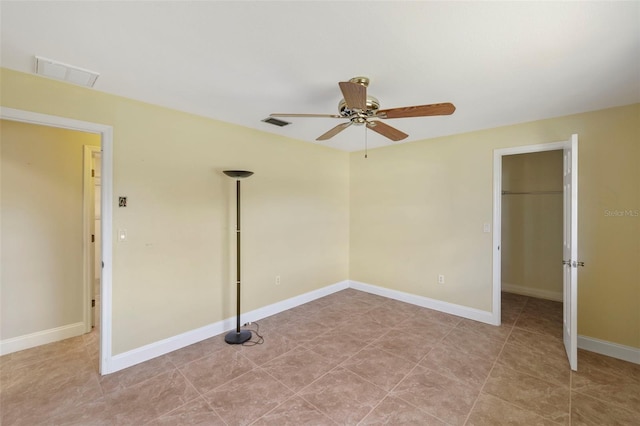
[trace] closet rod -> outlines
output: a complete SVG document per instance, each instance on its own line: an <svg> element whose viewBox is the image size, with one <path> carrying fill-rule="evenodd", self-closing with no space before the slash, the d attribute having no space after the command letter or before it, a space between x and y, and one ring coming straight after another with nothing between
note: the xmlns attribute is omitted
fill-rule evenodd
<svg viewBox="0 0 640 426"><path fill-rule="evenodd" d="M533 194L531 195L544 194L561 194L564 192L560 190L558 191L502 191L502 195L528 195Z"/></svg>

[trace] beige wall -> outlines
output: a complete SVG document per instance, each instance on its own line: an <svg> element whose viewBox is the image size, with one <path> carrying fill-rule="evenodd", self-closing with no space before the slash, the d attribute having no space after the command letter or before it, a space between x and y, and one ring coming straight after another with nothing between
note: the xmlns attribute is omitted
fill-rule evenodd
<svg viewBox="0 0 640 426"><path fill-rule="evenodd" d="M77 323L83 322L83 145L101 145L98 135L1 120L0 125L1 198L0 207L2 220L0 225L2 266L0 291L1 335L3 340Z"/></svg>
<svg viewBox="0 0 640 426"><path fill-rule="evenodd" d="M350 275L351 279L483 310L491 310L492 266L492 236L483 232L483 223L492 222L493 149L567 140L573 132L579 134L579 256L586 266L579 269L578 330L581 335L640 348L640 217L631 215L620 217L607 216L606 210L640 211L640 104L427 140L371 150L366 160L362 152L351 153L351 204ZM445 274L446 284L437 284L437 274Z"/></svg>
<svg viewBox="0 0 640 426"><path fill-rule="evenodd" d="M251 169L256 174L243 182L243 310L248 311L348 279L348 153L334 150L130 100L42 78L3 69L1 77L2 106L111 125L114 129L114 202L113 299L113 355L117 354L225 319L235 315L235 259L230 257L235 241L235 183L220 172L226 168ZM118 243L114 233L121 228L127 230L128 241ZM117 208L117 196L128 196L128 208ZM275 275L281 275L281 285L275 286Z"/></svg>
<svg viewBox="0 0 640 426"><path fill-rule="evenodd" d="M128 195L130 207L114 210L114 229L127 228L129 240L114 246L114 355L233 315L231 240L233 233L233 184L218 172L225 168L246 168L257 172L243 186L245 213L243 227L245 285L244 304L247 311L349 278L484 310L491 310L492 252L491 234L482 232L483 223L492 221L493 149L565 140L573 133L580 134L580 247L580 256L587 266L579 271L579 334L640 348L640 218L605 216L605 209L640 209L639 173L640 105L612 109L393 146L370 151L369 158L325 148L4 69L1 74L2 106L113 125L114 129L114 196ZM446 274L446 285L436 284L439 273ZM273 285L276 274L282 275L282 286Z"/></svg>
<svg viewBox="0 0 640 426"><path fill-rule="evenodd" d="M505 193L502 197L502 228L501 237L502 269L501 274L503 290L561 301L563 297L562 251L563 239L563 154L561 150L504 156L502 163L502 189Z"/></svg>

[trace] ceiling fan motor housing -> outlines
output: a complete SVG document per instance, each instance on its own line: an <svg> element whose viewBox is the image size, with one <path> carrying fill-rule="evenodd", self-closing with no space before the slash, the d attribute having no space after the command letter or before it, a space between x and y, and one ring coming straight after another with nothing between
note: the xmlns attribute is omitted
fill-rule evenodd
<svg viewBox="0 0 640 426"><path fill-rule="evenodd" d="M366 109L363 111L353 110L348 107L345 100L343 99L339 102L338 106L339 114L346 118L352 118L357 119L353 123L357 123L358 118L362 118L364 120L359 123L363 123L365 118L370 117L375 115L378 110L380 106L379 102L376 97L371 96L367 96L366 103Z"/></svg>

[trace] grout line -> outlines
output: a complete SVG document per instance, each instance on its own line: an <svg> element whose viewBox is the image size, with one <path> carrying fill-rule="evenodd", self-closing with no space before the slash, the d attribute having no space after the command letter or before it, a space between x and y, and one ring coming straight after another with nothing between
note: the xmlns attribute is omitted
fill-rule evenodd
<svg viewBox="0 0 640 426"><path fill-rule="evenodd" d="M482 394L484 389L486 385L506 346L507 342L513 331L515 327L515 320L514 322L514 326L512 326L506 338L505 338L500 351L497 355L493 363L491 368L488 373L485 380L480 388L478 394L467 415L463 424L467 424L471 415L476 407L478 400ZM520 314L519 312L517 320L519 318Z"/></svg>

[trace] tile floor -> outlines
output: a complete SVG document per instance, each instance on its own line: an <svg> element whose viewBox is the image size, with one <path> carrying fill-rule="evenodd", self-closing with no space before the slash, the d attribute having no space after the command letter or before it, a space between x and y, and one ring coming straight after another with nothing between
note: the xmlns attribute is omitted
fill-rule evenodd
<svg viewBox="0 0 640 426"><path fill-rule="evenodd" d="M250 347L226 345L221 335L102 378L97 373L98 350L96 333L0 357L1 425L279 425L636 425L640 424L640 366L580 350L578 373L570 372L561 341L561 304L503 293L503 326L495 327L349 289L259 321L265 344Z"/></svg>

